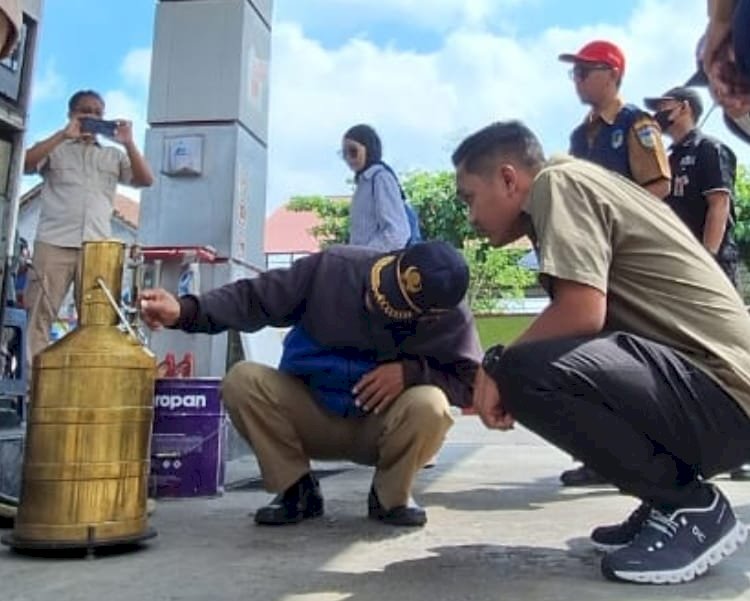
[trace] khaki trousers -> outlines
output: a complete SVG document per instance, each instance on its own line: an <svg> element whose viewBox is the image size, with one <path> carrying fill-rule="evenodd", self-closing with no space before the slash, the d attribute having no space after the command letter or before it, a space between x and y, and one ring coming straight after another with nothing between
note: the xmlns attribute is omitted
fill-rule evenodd
<svg viewBox="0 0 750 601"><path fill-rule="evenodd" d="M407 504L415 475L439 449L453 421L445 394L436 386L419 386L408 388L383 414L344 418L327 411L316 402L307 387L298 379L266 366L245 362L234 365L225 378L222 387L223 400L233 423L239 432L252 446L257 456L266 489L274 493L283 492L310 470L310 459L329 460L347 460L376 467L373 483L382 506L387 509Z"/></svg>
<svg viewBox="0 0 750 601"><path fill-rule="evenodd" d="M27 359L30 366L34 356L46 348L49 343L49 332L70 286L73 282L76 306L80 308L81 249L54 246L40 241L35 241L32 262L32 267L29 271L28 288L25 294L25 302L28 313Z"/></svg>

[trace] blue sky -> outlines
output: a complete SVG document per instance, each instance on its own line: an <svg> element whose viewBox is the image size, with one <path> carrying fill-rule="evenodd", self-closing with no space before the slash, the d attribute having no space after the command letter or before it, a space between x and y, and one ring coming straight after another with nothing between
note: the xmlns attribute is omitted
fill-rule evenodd
<svg viewBox="0 0 750 601"><path fill-rule="evenodd" d="M463 135L495 119L521 118L536 131L549 153L566 150L568 134L585 113L556 54L575 50L591 39L611 39L624 49L628 62L622 93L627 101L640 102L645 95L657 94L688 78L694 66L694 46L705 25L705 0L633 0L618 2L537 0L276 0L274 9L270 123L268 211L295 194L346 193L348 173L336 154L342 132L351 124L364 121L375 125L384 141L386 158L399 170L449 168L449 153ZM105 94L108 116L134 119L141 147L145 125L155 0L45 0L30 114L29 143L64 125L67 96L79 88L94 88ZM717 110L708 121L706 129L731 143L744 163L750 163L750 150L725 131Z"/></svg>
<svg viewBox="0 0 750 601"><path fill-rule="evenodd" d="M43 128L47 125L53 126L56 111L65 116L64 103L65 97L77 89L90 87L102 90L119 88L123 84L120 67L123 59L133 49L150 47L153 39L153 26L155 7L153 0L109 0L105 2L94 0L44 0L42 23L37 51L36 76L37 84L54 72L60 79L49 93L37 94L32 107L32 124Z"/></svg>

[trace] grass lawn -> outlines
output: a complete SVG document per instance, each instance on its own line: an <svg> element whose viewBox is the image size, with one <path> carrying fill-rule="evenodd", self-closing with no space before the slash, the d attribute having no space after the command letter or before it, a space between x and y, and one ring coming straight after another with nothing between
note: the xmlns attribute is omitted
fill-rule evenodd
<svg viewBox="0 0 750 601"><path fill-rule="evenodd" d="M534 316L530 315L503 315L499 316L477 317L476 321L483 350L497 343L507 344L516 338L528 325L533 320Z"/></svg>

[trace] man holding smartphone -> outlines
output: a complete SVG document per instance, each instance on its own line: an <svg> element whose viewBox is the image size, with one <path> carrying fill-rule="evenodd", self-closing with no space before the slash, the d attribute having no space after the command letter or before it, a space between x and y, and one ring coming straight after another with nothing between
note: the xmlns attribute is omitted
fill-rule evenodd
<svg viewBox="0 0 750 601"><path fill-rule="evenodd" d="M50 328L72 282L77 306L80 300L79 293L81 248L84 241L105 239L111 237L111 218L117 183L146 188L152 184L153 176L150 168L134 143L131 121L102 122L105 104L100 94L91 90L75 92L68 102L68 122L65 127L27 150L24 165L25 174L38 173L43 179L41 198L42 205L37 230L25 306L29 311L28 362L48 345ZM112 134L111 138L125 149L99 145L96 132L108 128Z"/></svg>

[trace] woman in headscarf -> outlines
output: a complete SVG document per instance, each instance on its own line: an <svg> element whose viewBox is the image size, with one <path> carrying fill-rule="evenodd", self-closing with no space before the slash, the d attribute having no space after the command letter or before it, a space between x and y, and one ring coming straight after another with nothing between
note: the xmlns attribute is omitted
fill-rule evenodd
<svg viewBox="0 0 750 601"><path fill-rule="evenodd" d="M387 252L403 248L407 245L411 236L411 231L405 205L405 198L396 174L382 159L382 145L379 137L373 128L364 124L352 126L344 135L342 143L342 152L344 160L354 173L356 186L350 209L350 244L368 247Z"/></svg>

